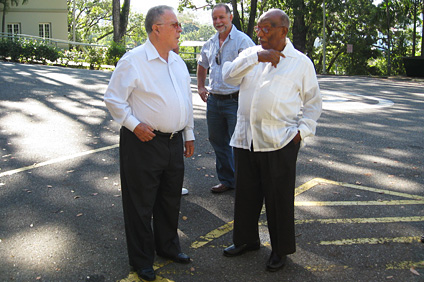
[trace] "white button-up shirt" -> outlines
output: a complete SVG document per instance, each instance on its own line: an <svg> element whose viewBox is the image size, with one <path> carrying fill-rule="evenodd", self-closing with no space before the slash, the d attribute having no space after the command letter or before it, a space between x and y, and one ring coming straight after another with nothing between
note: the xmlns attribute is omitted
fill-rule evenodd
<svg viewBox="0 0 424 282"><path fill-rule="evenodd" d="M295 49L288 38L287 43L282 52L286 58L281 57L276 69L269 63L259 63L257 52L263 50L261 46L255 46L244 51L232 62L224 63L223 77L226 82L235 85L240 85L239 106L237 116L237 124L230 145L237 148L250 149L252 142L254 151L274 151L282 148L290 142L299 131L303 142L304 138L315 134L317 121L322 111L322 100L314 67L310 59Z"/></svg>
<svg viewBox="0 0 424 282"><path fill-rule="evenodd" d="M132 131L141 122L149 125L156 130L166 133L176 132L184 129L184 137L186 141L194 140L193 126L194 127L192 100L190 84L190 77L186 65L178 55L171 51L167 62L161 57L152 43L149 41L125 54L118 63L112 75L107 89L104 98L107 107L115 121Z"/></svg>

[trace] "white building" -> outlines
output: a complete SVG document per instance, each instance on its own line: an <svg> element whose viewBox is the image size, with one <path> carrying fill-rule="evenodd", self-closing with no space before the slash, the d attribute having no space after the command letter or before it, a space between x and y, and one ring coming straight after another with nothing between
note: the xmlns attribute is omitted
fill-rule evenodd
<svg viewBox="0 0 424 282"><path fill-rule="evenodd" d="M22 5L20 0L18 6L11 5L6 14L5 21L6 22L5 31L10 34L22 34L62 40L68 40L68 34L67 19L68 13L67 0L28 0L28 2ZM3 14L3 6L0 6L0 14Z"/></svg>

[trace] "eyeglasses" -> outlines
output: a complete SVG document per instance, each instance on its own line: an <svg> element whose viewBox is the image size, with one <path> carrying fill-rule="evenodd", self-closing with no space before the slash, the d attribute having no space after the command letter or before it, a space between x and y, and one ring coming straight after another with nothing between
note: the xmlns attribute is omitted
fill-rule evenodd
<svg viewBox="0 0 424 282"><path fill-rule="evenodd" d="M219 65L221 64L221 59L220 52L221 54L221 49L219 49L216 55L215 60L216 64Z"/></svg>
<svg viewBox="0 0 424 282"><path fill-rule="evenodd" d="M181 28L182 30L182 24L178 22L174 22L176 23L170 23L169 25L173 26L175 29ZM158 23L155 25L167 25L164 23Z"/></svg>
<svg viewBox="0 0 424 282"><path fill-rule="evenodd" d="M260 30L261 31L265 34L268 34L271 28L283 27L285 26L279 26L263 27L255 26L254 29L257 34L259 34Z"/></svg>

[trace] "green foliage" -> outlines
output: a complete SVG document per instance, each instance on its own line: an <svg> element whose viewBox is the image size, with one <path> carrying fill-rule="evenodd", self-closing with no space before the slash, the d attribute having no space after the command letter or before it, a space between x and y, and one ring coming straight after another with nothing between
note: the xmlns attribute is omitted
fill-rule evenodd
<svg viewBox="0 0 424 282"><path fill-rule="evenodd" d="M61 59L61 64L65 66L69 66L70 64L80 66L82 67L83 65L84 59L84 55L82 51L75 48L73 48L69 50L65 50L62 54Z"/></svg>
<svg viewBox="0 0 424 282"><path fill-rule="evenodd" d="M106 63L110 65L116 65L120 58L125 54L126 50L127 49L123 46L119 44L112 41L107 50L106 55Z"/></svg>
<svg viewBox="0 0 424 282"><path fill-rule="evenodd" d="M84 49L84 54L85 62L89 63L89 68L92 69L100 69L101 65L104 63L105 59L105 48L101 48L89 46L85 48Z"/></svg>
<svg viewBox="0 0 424 282"><path fill-rule="evenodd" d="M88 43L97 42L102 38L106 36L105 34L111 34L113 29L111 21L112 19L112 2L111 0L67 0L68 8L68 23L69 39L73 41L73 32L72 28L73 14L73 5L75 1L75 31L76 36L75 40L78 42L84 42Z"/></svg>
<svg viewBox="0 0 424 282"><path fill-rule="evenodd" d="M30 40L16 39L2 39L0 42L0 56L3 56L5 58L10 57L11 60L17 62L34 62L39 61L46 65L47 61L55 62L60 56L60 52L55 47L42 42Z"/></svg>

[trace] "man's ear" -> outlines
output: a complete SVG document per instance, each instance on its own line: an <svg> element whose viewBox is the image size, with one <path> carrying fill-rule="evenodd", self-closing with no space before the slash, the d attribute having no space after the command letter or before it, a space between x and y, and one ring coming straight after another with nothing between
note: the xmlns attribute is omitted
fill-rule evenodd
<svg viewBox="0 0 424 282"><path fill-rule="evenodd" d="M283 27L282 30L282 34L285 38L287 36L288 32L288 28L287 27Z"/></svg>
<svg viewBox="0 0 424 282"><path fill-rule="evenodd" d="M152 27L153 32L157 34L161 33L159 31L159 26L155 25Z"/></svg>

